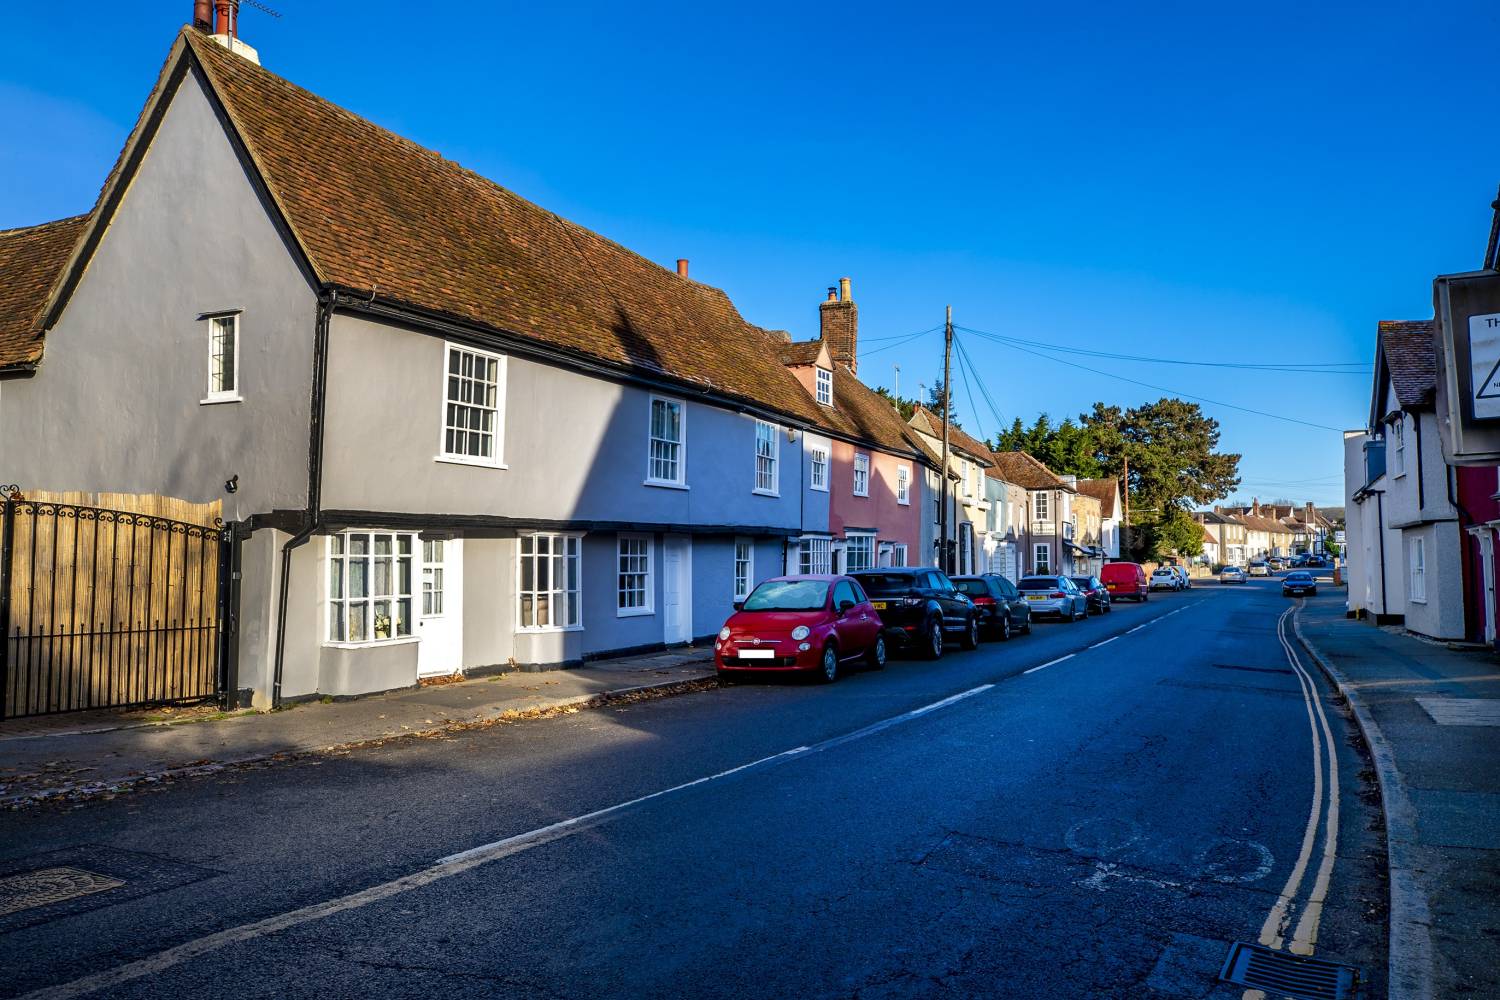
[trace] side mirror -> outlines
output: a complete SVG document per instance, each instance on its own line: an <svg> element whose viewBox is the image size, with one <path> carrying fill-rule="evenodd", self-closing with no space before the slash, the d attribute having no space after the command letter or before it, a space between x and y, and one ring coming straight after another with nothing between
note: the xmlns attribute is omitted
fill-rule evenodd
<svg viewBox="0 0 1500 1000"><path fill-rule="evenodd" d="M732 606L734 611L738 612L743 610L745 602L741 601L735 601Z"/></svg>
<svg viewBox="0 0 1500 1000"><path fill-rule="evenodd" d="M846 599L838 602L837 609L840 614L845 614L855 606L855 603L850 600Z"/></svg>

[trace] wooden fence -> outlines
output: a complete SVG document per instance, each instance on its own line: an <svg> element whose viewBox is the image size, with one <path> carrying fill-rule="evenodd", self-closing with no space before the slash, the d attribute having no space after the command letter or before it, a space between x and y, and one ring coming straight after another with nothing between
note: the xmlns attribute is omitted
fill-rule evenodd
<svg viewBox="0 0 1500 1000"><path fill-rule="evenodd" d="M190 504L170 498L111 494L29 494L4 500L0 559L0 718L88 709L203 700L219 694L219 574L226 534L218 524L219 504Z"/></svg>

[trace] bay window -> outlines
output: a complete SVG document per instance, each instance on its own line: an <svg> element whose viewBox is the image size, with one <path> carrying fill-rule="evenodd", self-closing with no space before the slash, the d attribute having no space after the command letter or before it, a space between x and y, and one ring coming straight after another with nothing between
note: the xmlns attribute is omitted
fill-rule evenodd
<svg viewBox="0 0 1500 1000"><path fill-rule="evenodd" d="M363 643L388 641L412 636L412 627L414 535L408 533L350 531L328 537L328 639L333 642Z"/></svg>
<svg viewBox="0 0 1500 1000"><path fill-rule="evenodd" d="M518 629L525 631L553 631L581 628L580 613L580 536L573 534L549 533L532 533L519 536L517 581Z"/></svg>

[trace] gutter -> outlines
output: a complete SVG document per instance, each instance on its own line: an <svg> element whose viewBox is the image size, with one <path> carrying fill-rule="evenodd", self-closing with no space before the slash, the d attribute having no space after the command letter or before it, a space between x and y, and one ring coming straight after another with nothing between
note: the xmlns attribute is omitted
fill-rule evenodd
<svg viewBox="0 0 1500 1000"><path fill-rule="evenodd" d="M321 518L320 495L322 466L327 366L327 347L331 315L338 305L339 291L326 290L319 295L315 333L310 406L307 506L303 516L303 527L282 545L276 629L276 641L272 693L272 709L280 707L285 658L286 628L292 551L307 542L319 526Z"/></svg>

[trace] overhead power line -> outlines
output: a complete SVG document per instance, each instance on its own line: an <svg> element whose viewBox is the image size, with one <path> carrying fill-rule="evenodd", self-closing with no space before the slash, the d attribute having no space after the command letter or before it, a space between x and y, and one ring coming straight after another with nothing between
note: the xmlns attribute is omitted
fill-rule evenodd
<svg viewBox="0 0 1500 1000"><path fill-rule="evenodd" d="M1043 353L1023 345L1014 338L1005 338L968 328L962 328L964 332L996 342L1027 354L1070 367L1173 395L1181 398L1319 429L1341 432L1340 428L1213 399L1192 394L1131 378Z"/></svg>
<svg viewBox="0 0 1500 1000"><path fill-rule="evenodd" d="M998 342L1024 346L1044 351L1114 360L1148 363L1306 374L1368 374L1372 367L1366 362L1325 362L1309 363L1279 362L1271 364L1236 362L1221 362L1149 357L1091 350L1043 343L965 327L963 331Z"/></svg>

